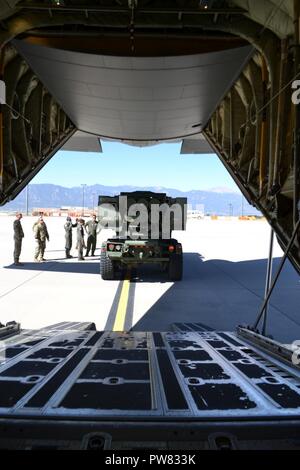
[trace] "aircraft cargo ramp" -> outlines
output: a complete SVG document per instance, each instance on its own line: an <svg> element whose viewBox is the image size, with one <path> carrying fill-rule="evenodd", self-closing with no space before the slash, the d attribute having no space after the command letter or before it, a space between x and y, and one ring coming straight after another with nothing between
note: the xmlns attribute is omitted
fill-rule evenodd
<svg viewBox="0 0 300 470"><path fill-rule="evenodd" d="M92 323L62 323L37 330L17 332L2 342L0 374L1 391L0 406L0 447L77 449L98 446L106 449L147 448L154 445L156 449L177 448L260 448L291 448L299 446L300 386L300 369L292 366L292 351L242 328L236 333L225 333L206 330L199 325L174 325L174 331L166 333L120 332L98 332ZM1 424L5 420L5 433Z"/></svg>

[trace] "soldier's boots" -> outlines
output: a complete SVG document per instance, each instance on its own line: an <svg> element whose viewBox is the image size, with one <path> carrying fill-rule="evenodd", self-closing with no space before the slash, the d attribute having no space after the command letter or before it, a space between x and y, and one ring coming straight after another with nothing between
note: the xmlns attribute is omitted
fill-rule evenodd
<svg viewBox="0 0 300 470"><path fill-rule="evenodd" d="M42 262L45 262L47 260L44 258L36 258L35 256L34 261L36 262L40 262L38 263Z"/></svg>
<svg viewBox="0 0 300 470"><path fill-rule="evenodd" d="M70 254L70 250L66 249L65 251L66 255L67 260L68 259L73 258Z"/></svg>

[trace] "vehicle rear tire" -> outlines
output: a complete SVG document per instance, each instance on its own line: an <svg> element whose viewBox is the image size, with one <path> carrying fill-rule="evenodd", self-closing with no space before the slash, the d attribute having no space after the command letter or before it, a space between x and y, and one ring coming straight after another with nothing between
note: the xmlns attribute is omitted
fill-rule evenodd
<svg viewBox="0 0 300 470"><path fill-rule="evenodd" d="M168 271L169 279L173 281L178 281L182 280L183 270L183 256L180 254L172 254L170 257L169 265L168 267Z"/></svg>
<svg viewBox="0 0 300 470"><path fill-rule="evenodd" d="M114 268L114 264L108 256L107 257L105 252L101 252L100 263L100 273L102 277L103 280L113 280L115 276Z"/></svg>

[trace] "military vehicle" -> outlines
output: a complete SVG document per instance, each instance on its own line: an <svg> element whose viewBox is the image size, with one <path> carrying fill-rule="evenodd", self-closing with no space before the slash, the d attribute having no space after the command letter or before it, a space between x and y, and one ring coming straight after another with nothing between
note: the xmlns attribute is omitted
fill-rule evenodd
<svg viewBox="0 0 300 470"><path fill-rule="evenodd" d="M175 239L170 237L173 230L184 230L186 226L187 198L172 198L163 193L137 191L135 192L121 192L119 196L99 196L98 214L99 222L102 226L115 229L117 233L116 237L106 240L101 246L100 272L103 280L113 280L117 270L128 267L135 267L146 264L159 264L162 270L168 272L169 280L178 281L182 280L183 264L182 245Z"/></svg>

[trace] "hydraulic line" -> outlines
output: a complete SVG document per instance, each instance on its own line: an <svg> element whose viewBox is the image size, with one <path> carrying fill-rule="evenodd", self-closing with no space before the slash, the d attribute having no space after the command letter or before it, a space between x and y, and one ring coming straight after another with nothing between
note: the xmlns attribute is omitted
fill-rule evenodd
<svg viewBox="0 0 300 470"><path fill-rule="evenodd" d="M264 184L266 180L267 170L266 154L267 142L267 110L268 109L264 108L262 116L261 126L260 151L260 163L259 174L260 196L263 190ZM265 107L267 100L267 84L268 76L267 65L264 57L262 55L262 72L263 94L263 104Z"/></svg>
<svg viewBox="0 0 300 470"><path fill-rule="evenodd" d="M270 289L272 280L273 258L274 235L274 231L272 227L271 229L270 244L269 250L269 254L267 270L266 282L265 291L265 298L266 298ZM267 322L268 311L269 307L269 304L268 302L264 311L263 321L262 334L266 336Z"/></svg>

